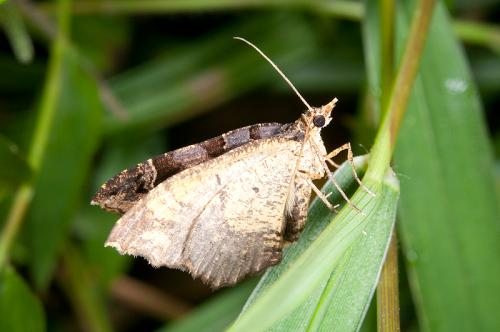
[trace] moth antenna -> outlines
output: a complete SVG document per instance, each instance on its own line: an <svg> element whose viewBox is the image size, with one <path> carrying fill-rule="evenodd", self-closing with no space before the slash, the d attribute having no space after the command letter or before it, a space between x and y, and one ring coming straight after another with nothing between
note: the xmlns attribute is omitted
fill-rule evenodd
<svg viewBox="0 0 500 332"><path fill-rule="evenodd" d="M241 37L232 37L245 43L255 49L265 60L269 62L272 66L285 81L292 89L307 108L311 112L313 111L312 107L309 105L305 99L299 92L293 84L274 62L255 45L249 41ZM299 165L300 158L297 158L292 178L289 185L287 197L287 214L288 212L288 208L290 208L290 204L294 198L294 184L295 178ZM300 154L302 155L306 141L310 131L310 124L302 114L302 119L306 125L305 136L304 142L303 142L301 147Z"/></svg>
<svg viewBox="0 0 500 332"><path fill-rule="evenodd" d="M266 60L267 60L280 75L292 89L297 95L307 108L312 111L312 108L302 96L296 88L287 77L271 59L260 50L257 46L245 39L240 37L232 37L235 39L242 41L247 44L253 48Z"/></svg>

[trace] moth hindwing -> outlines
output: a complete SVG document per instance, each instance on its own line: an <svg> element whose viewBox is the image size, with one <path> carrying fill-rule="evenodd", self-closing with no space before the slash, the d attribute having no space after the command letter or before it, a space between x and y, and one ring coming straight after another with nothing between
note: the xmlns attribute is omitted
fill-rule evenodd
<svg viewBox="0 0 500 332"><path fill-rule="evenodd" d="M307 216L308 201L314 186L311 181L325 176L324 160L326 151L320 135L321 128L329 124L336 99L326 105L308 110L296 122L288 124L264 124L240 128L204 142L167 153L144 162L115 176L103 185L92 201L103 208L123 214L114 227L105 245L116 248L120 253L143 256L154 266L166 266L188 271L214 288L234 284L246 276L257 273L281 260L283 244L287 241L294 241L303 229Z"/></svg>

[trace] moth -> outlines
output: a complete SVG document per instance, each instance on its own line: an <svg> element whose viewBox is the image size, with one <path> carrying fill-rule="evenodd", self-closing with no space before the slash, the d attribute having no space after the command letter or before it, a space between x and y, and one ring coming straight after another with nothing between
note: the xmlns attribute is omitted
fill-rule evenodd
<svg viewBox="0 0 500 332"><path fill-rule="evenodd" d="M116 175L101 186L90 204L121 214L104 245L117 249L118 253L144 257L154 267L165 266L187 271L213 288L232 285L249 275L256 274L281 261L284 243L296 241L306 222L311 192L315 192L329 208L334 208L312 181L327 176L333 181L327 163L336 166L331 159L342 151L347 150L349 159L353 160L349 142L327 154L320 132L332 121L331 113L338 99L316 108L310 106L276 65L252 43L241 39L254 48L277 70L308 107L298 120L288 124L270 123L258 124L237 129L200 143L181 148L147 160ZM348 198L334 182L348 203Z"/></svg>

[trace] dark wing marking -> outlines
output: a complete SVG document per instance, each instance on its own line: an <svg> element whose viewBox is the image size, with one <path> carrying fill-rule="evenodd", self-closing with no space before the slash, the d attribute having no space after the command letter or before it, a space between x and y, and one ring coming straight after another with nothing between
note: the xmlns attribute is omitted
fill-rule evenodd
<svg viewBox="0 0 500 332"><path fill-rule="evenodd" d="M184 170L219 156L227 152L256 140L278 136L282 131L283 125L278 123L268 123L264 124L258 124L237 129L205 141L162 154L121 172L103 184L92 200L91 204L97 205L106 210L123 214L154 187L168 178Z"/></svg>

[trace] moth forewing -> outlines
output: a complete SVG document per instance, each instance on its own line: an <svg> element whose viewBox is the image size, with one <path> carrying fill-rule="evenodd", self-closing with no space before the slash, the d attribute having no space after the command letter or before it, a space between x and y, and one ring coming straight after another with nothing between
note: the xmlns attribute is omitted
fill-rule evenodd
<svg viewBox="0 0 500 332"><path fill-rule="evenodd" d="M285 227L285 208L288 192L288 186L293 174L293 163L287 162L295 157L302 143L286 137L277 137L253 142L177 174L164 181L122 216L111 232L106 245L116 248L120 253L144 256L153 266L166 266L189 271L193 276L201 278L212 287L233 284L249 274L254 274L280 261Z"/></svg>

